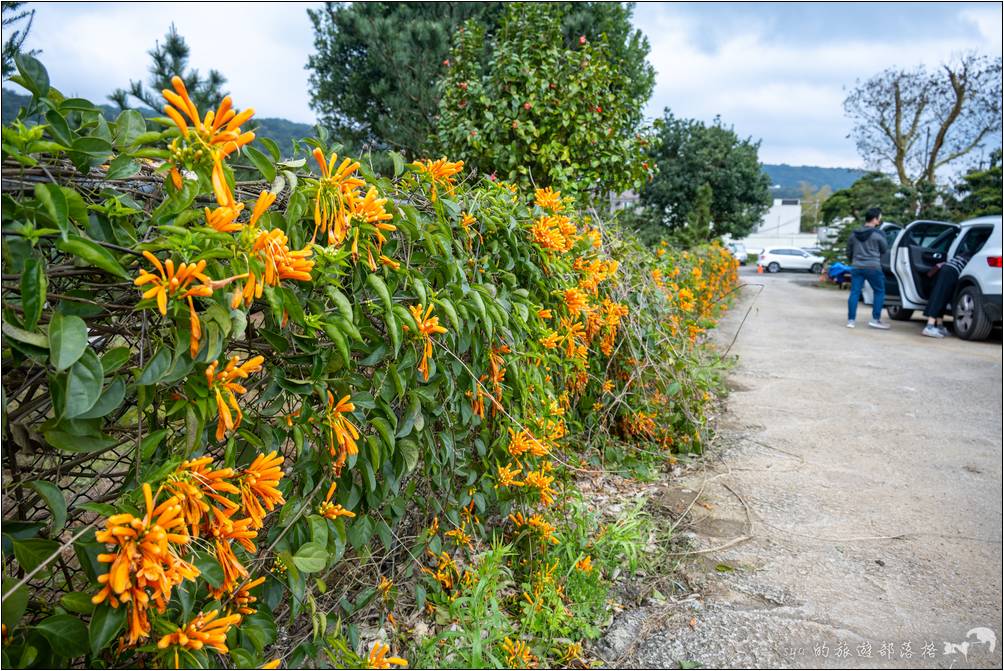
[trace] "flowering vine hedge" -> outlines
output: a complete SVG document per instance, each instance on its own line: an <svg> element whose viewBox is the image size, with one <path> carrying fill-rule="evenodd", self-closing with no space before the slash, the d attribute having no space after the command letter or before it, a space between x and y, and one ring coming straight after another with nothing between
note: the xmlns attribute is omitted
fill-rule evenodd
<svg viewBox="0 0 1004 671"><path fill-rule="evenodd" d="M696 451L704 438L705 409L715 384L701 341L736 280L732 257L717 246L683 255L663 249L654 255L606 230L550 188L524 194L513 185L465 173L461 160L394 161L394 175L383 176L334 151L323 138L307 138L291 160L266 140L254 148L253 109L237 111L228 97L214 110L197 110L177 78L162 119L148 120L129 110L110 123L92 103L60 95L37 60L21 57L17 81L34 94L22 117L3 129L3 391L4 395L3 656L4 666L251 666L289 664L403 665L409 634L395 625L394 601L422 610L448 609L477 578L478 558L496 538L520 549L512 568L529 586L506 607L518 613L524 600L539 610L545 582L563 609L564 583L555 578L545 549L565 537L566 506L576 472L600 468L638 444ZM547 651L539 637L513 635L492 648L490 660L528 666ZM359 621L386 620L390 640L359 640ZM577 573L595 572L587 545L568 558Z"/></svg>

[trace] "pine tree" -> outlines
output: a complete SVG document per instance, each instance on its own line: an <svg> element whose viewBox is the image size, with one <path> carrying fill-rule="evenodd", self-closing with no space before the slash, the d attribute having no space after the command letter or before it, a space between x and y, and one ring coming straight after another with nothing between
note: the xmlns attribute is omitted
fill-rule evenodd
<svg viewBox="0 0 1004 671"><path fill-rule="evenodd" d="M129 98L134 98L151 109L160 110L164 104L160 91L170 87L170 79L176 75L181 77L193 101L200 110L215 106L227 93L222 89L227 80L221 73L214 69L210 70L204 79L196 69L188 69L190 50L184 38L172 23L165 37L164 43L156 42L154 48L148 52L152 60L148 90L141 81L130 81L128 89L116 89L108 98L122 109L129 109Z"/></svg>
<svg viewBox="0 0 1004 671"><path fill-rule="evenodd" d="M3 31L7 38L3 41L2 50L2 78L6 79L13 75L16 69L14 59L20 53L26 53L31 56L39 53L37 49L26 52L22 52L22 46L31 29L35 10L21 10L26 2L2 2L1 14ZM23 27L12 30L13 25L27 19Z"/></svg>

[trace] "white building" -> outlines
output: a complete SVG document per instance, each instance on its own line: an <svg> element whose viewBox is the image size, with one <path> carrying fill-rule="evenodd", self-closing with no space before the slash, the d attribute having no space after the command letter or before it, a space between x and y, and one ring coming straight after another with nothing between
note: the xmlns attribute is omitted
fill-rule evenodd
<svg viewBox="0 0 1004 671"><path fill-rule="evenodd" d="M805 248L818 246L819 242L815 233L800 233L801 213L801 202L797 199L774 199L771 207L764 215L759 225L750 235L739 241L743 243L748 253L759 253L764 249L770 247L784 247Z"/></svg>
<svg viewBox="0 0 1004 671"><path fill-rule="evenodd" d="M801 203L799 199L774 199L770 208L763 217L759 226L753 231L752 236L777 237L796 235L800 234L801 210Z"/></svg>

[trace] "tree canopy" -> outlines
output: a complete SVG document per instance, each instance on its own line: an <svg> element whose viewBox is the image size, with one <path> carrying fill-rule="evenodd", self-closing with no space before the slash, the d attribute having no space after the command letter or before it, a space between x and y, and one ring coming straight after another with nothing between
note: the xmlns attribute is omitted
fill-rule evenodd
<svg viewBox="0 0 1004 671"><path fill-rule="evenodd" d="M717 118L710 126L696 120L678 118L667 108L662 119L657 121L658 139L651 146L649 154L656 170L654 178L640 193L641 203L646 210L648 226L665 226L671 231L685 226L695 208L702 185L707 184L712 192L711 212L713 237L728 234L742 238L755 228L771 204L769 177L763 172L758 158L759 142L750 138L740 139L733 129L725 126Z"/></svg>
<svg viewBox="0 0 1004 671"><path fill-rule="evenodd" d="M499 29L505 13L501 2L388 3L330 3L320 10L308 10L314 29L315 52L309 58L311 103L323 124L345 141L369 148L391 148L415 158L432 152L430 137L435 131L440 96L437 82L448 73L451 47L458 29L468 20L476 20L489 38ZM627 95L643 101L650 97L655 73L646 61L649 46L643 34L631 26L632 4L585 2L581 3L554 3L562 7L560 34L566 48L576 45L581 35L594 42L605 34L612 60L628 81ZM484 45L490 50L493 42Z"/></svg>
<svg viewBox="0 0 1004 671"><path fill-rule="evenodd" d="M171 88L170 79L176 75L181 77L193 102L200 108L207 108L228 94L222 90L227 80L221 73L212 68L204 78L197 69L189 69L188 65L190 50L184 38L172 23L162 43L158 41L148 53L152 60L150 68L149 88L145 88L142 81L130 81L128 89L116 89L108 98L121 109L127 109L131 107L129 99L134 98L152 109L159 111L163 106L162 90Z"/></svg>
<svg viewBox="0 0 1004 671"><path fill-rule="evenodd" d="M873 206L881 208L885 220L894 222L902 225L908 223L914 219L911 200L901 187L888 176L880 172L871 172L858 179L851 187L837 191L823 202L820 209L820 221L825 225L836 225L848 218L852 218L862 224L864 212Z"/></svg>
<svg viewBox="0 0 1004 671"><path fill-rule="evenodd" d="M931 73L922 67L912 70L888 69L857 85L844 101L845 112L854 122L853 136L863 160L877 168L892 167L902 187L915 187L922 183L936 185L938 170L955 162L996 137L998 144L1001 127L1002 59L969 54L945 64Z"/></svg>
<svg viewBox="0 0 1004 671"><path fill-rule="evenodd" d="M571 47L561 40L563 19L567 18L566 8L558 4L516 3L508 6L499 29L490 37L484 24L471 20L460 29L448 72L442 83L436 140L441 151L460 156L477 170L526 185L551 186L597 197L639 184L645 173L644 146L648 143L639 126L645 99L632 96L636 81L620 65L606 35L593 42L582 34Z"/></svg>
<svg viewBox="0 0 1004 671"><path fill-rule="evenodd" d="M988 168L975 167L962 176L961 182L956 185L951 208L956 217L963 219L986 215L1002 214L1002 194L1004 194L1004 182L1002 182L1002 153L999 149L991 154Z"/></svg>

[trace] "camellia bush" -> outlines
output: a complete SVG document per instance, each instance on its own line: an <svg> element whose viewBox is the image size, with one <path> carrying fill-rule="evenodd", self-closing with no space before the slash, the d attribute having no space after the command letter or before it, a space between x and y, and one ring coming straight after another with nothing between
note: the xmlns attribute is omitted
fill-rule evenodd
<svg viewBox="0 0 1004 671"><path fill-rule="evenodd" d="M212 110L196 109L179 78L165 92L165 118L148 120L129 110L110 122L93 103L59 94L38 60L21 56L15 81L33 93L31 103L3 132L3 664L8 667L404 666L407 658L429 665L523 666L574 663L591 636L628 526L601 527L585 512L574 478L643 452L699 451L707 437L707 408L718 386L715 360L703 339L736 283L735 264L721 247L652 254L548 188L525 194L516 185L466 172L462 160L392 161L393 175L376 174L320 137L303 139L287 157L270 141L254 146L254 110L235 108L228 96Z"/></svg>

